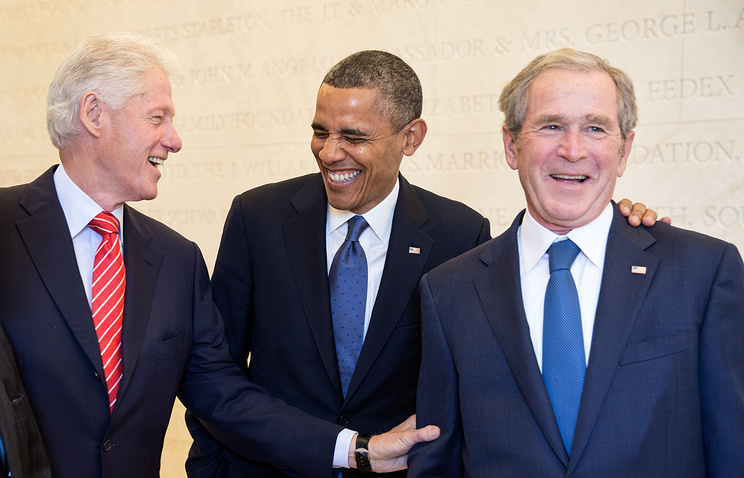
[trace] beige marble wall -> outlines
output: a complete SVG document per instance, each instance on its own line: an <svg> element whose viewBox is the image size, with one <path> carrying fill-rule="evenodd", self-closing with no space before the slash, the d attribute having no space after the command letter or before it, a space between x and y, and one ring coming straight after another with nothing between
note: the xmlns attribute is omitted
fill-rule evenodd
<svg viewBox="0 0 744 478"><path fill-rule="evenodd" d="M236 0L0 0L0 186L30 181L57 160L45 130L45 91L58 65L77 41L91 33L129 29L165 43L179 55L183 72L173 79L178 128L184 142L184 150L167 161L158 199L134 206L164 221L200 245L211 268L230 198L248 188L316 170L308 147L315 94L326 69L348 54L361 49L387 49L407 60L420 75L425 95L424 115L430 134L416 155L404 161L402 172L413 182L473 206L491 219L495 235L503 230L525 203L516 175L504 164L497 99L503 84L537 54L567 45L599 54L630 73L636 84L641 119L629 168L618 184L616 198L627 196L646 202L681 226L723 238L744 248L744 191L741 159L744 152L744 0L628 0L621 2L570 0L564 2L471 0L240 1ZM162 476L184 477L183 465L190 440L178 405L166 440Z"/></svg>

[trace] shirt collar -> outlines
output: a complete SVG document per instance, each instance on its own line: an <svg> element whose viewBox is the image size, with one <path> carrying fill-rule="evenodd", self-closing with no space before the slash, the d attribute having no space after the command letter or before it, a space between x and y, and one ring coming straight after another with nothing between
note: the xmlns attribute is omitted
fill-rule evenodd
<svg viewBox="0 0 744 478"><path fill-rule="evenodd" d="M613 206L609 202L600 215L588 224L571 230L566 236L559 236L538 223L527 210L522 223L519 235L521 256L526 274L538 263L552 243L560 237L567 237L577 244L586 257L598 268L603 269L607 240L613 216Z"/></svg>
<svg viewBox="0 0 744 478"><path fill-rule="evenodd" d="M73 238L86 228L91 220L102 211L101 207L75 184L66 172L63 165L61 163L56 170L53 177L56 191L61 206L63 210L70 233ZM123 206L120 206L110 212L119 220L120 226L120 234L123 230Z"/></svg>
<svg viewBox="0 0 744 478"><path fill-rule="evenodd" d="M399 179L397 179L393 189L387 197L369 211L362 215L369 225L369 227L382 242L386 245L388 244L392 227L392 220L399 193ZM329 204L326 225L326 237L332 233L356 214L347 210L339 210Z"/></svg>

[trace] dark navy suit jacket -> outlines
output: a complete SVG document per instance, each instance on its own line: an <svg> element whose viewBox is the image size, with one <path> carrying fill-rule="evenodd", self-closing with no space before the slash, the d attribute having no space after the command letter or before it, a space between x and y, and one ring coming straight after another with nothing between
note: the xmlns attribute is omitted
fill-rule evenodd
<svg viewBox="0 0 744 478"><path fill-rule="evenodd" d="M343 427L319 421L268 397L264 390L249 383L229 355L223 325L213 301L207 271L198 247L162 224L124 206L124 258L127 275L122 337L123 376L112 417L109 413L101 358L90 310L82 284L67 224L55 191L52 168L30 184L0 190L0 320L16 353L18 366L48 452L55 478L158 477L162 445L175 397L202 419L213 433L242 454L276 463L305 476L327 477L337 432Z"/></svg>
<svg viewBox="0 0 744 478"><path fill-rule="evenodd" d="M443 436L431 443L415 447L409 458L409 476L416 477L645 477L718 477L741 476L744 465L744 266L735 245L659 223L651 228L629 226L616 207L608 239L604 269L581 405L570 459L565 451L531 343L521 295L517 235L521 214L506 233L427 274L422 281L423 325L423 356L417 407L418 425L439 424Z"/></svg>
<svg viewBox="0 0 744 478"><path fill-rule="evenodd" d="M346 398L342 394L335 349L330 308L325 240L327 200L321 176L317 173L250 190L236 198L227 219L213 276L215 299L225 321L230 350L235 360L244 365L250 352L250 366L246 370L250 378L277 396L317 417L369 434L387 431L415 412L415 393L420 361L420 299L417 283L425 272L487 240L491 236L488 220L466 206L410 185L402 176L382 279L365 341ZM187 468L191 477L237 476L244 477L285 476L276 470L243 460L228 450L221 450L201 432L192 419L188 421L196 439ZM344 472L346 476L363 476L354 470Z"/></svg>

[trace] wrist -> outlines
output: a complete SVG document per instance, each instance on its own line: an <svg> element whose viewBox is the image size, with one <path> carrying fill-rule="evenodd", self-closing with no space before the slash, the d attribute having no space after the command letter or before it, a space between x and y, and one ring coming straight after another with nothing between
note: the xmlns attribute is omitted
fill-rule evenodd
<svg viewBox="0 0 744 478"><path fill-rule="evenodd" d="M355 442L354 460L355 468L363 473L368 473L372 472L372 468L370 460L369 447L369 442L371 438L371 435L361 434L357 434Z"/></svg>

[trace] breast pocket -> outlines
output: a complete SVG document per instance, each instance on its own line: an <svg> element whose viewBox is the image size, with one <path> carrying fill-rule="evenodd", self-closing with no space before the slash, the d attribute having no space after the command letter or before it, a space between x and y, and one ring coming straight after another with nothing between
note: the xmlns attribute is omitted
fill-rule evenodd
<svg viewBox="0 0 744 478"><path fill-rule="evenodd" d="M685 331L674 335L637 343L627 345L623 354L620 360L620 365L624 365L657 359L684 351L689 348L689 332Z"/></svg>
<svg viewBox="0 0 744 478"><path fill-rule="evenodd" d="M177 336L167 340L149 344L152 361L160 361L183 356L185 348L191 344L187 343L190 329L187 328Z"/></svg>

